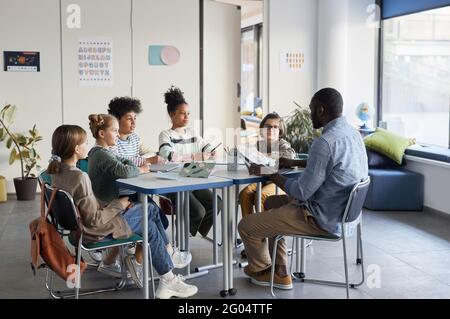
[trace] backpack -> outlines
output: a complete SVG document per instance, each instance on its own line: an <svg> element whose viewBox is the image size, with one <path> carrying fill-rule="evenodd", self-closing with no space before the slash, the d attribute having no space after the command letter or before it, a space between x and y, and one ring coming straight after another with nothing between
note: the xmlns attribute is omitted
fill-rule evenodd
<svg viewBox="0 0 450 319"><path fill-rule="evenodd" d="M53 190L46 213L44 199L45 185L43 185L41 195L41 216L33 220L29 225L31 237L31 266L34 276L37 269L44 268L46 265L60 277L67 281L68 279L74 283L76 279L76 258L71 254L57 230L54 224L50 223L47 217L57 192L57 189ZM86 268L86 263L81 260L80 267L81 271L80 276ZM38 264L42 258L43 263Z"/></svg>

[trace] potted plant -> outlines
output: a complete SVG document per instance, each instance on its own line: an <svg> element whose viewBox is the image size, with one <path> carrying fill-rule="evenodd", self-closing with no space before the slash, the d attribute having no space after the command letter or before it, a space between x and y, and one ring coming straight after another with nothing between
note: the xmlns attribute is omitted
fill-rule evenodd
<svg viewBox="0 0 450 319"><path fill-rule="evenodd" d="M309 108L304 108L302 107L294 101L294 104L298 107L286 118L286 131L285 138L291 145L294 150L298 153L303 154L307 154L312 143L315 137L320 136L320 130L315 130L313 127Z"/></svg>
<svg viewBox="0 0 450 319"><path fill-rule="evenodd" d="M14 178L14 184L18 201L19 200L34 200L36 192L37 179L32 170L39 170L40 168L38 164L40 157L36 150L36 143L42 140L42 136L39 135L35 124L33 127L27 134L13 133L10 128L11 124L13 124L15 117L16 107L12 105L6 105L0 112L0 142L6 140L6 147L11 150L9 158L9 164L12 165L16 160L20 160L21 166L21 177Z"/></svg>

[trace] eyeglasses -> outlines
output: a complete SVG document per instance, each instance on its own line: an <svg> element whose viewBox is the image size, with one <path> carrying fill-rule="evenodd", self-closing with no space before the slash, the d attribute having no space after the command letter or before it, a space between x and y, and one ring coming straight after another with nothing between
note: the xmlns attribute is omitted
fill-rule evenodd
<svg viewBox="0 0 450 319"><path fill-rule="evenodd" d="M279 129L279 126L266 125L266 123L263 127L263 128L270 129Z"/></svg>

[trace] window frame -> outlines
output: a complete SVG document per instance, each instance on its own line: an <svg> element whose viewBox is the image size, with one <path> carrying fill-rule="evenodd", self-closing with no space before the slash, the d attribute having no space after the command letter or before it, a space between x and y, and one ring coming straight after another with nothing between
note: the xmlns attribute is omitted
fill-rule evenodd
<svg viewBox="0 0 450 319"><path fill-rule="evenodd" d="M383 19L380 15L380 23L378 33L377 35L378 39L377 61L378 65L377 71L378 80L376 81L377 85L377 99L376 122L378 127L381 121L383 121L383 82L384 50L384 21L387 20L396 18L398 17L394 17L387 19ZM450 116L449 119L448 131L449 137L449 144L447 147L441 146L432 146L435 147L445 149L450 151ZM382 12L383 8L383 0L375 0L376 4ZM429 11L428 9L423 11L411 13L412 14L416 14L422 12ZM429 147L429 145L422 143L418 145ZM429 10L435 10L434 8ZM446 7L450 7L450 6L443 6ZM421 156L417 155L413 155L416 156Z"/></svg>

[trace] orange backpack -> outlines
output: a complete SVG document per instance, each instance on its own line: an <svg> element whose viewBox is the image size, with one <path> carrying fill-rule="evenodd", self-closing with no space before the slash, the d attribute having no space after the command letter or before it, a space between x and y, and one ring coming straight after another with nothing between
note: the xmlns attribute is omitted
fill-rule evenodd
<svg viewBox="0 0 450 319"><path fill-rule="evenodd" d="M49 213L57 191L56 189L52 192L50 200L48 204L47 212L45 212L45 204L44 199L45 187L43 185L41 195L41 216L33 220L29 225L31 237L31 265L34 275L37 269L47 266L60 277L66 281L69 277L74 284L76 279L76 258L71 254L57 230L55 226L47 219L48 213ZM81 271L80 276L87 266L85 262L81 261L80 267ZM40 264L39 265L40 258L45 262Z"/></svg>

